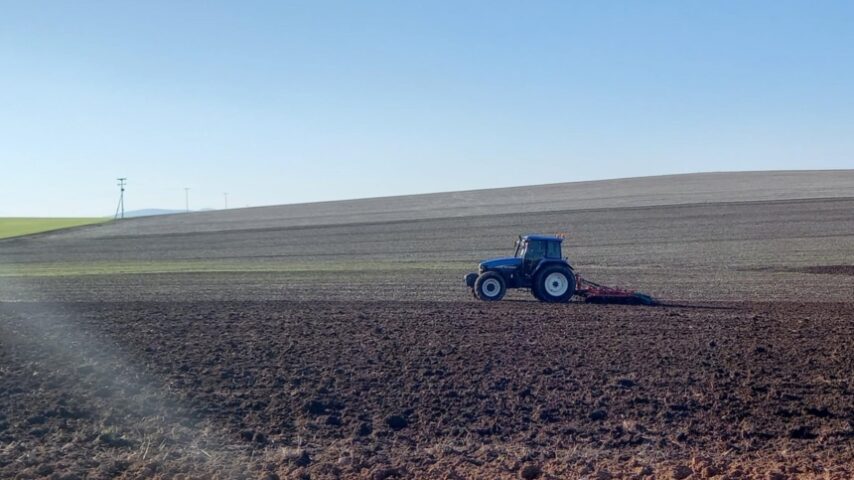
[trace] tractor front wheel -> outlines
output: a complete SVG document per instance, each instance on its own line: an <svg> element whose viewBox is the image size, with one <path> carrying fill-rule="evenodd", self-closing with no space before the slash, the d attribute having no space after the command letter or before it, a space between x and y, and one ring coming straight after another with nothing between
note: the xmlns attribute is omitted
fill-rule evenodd
<svg viewBox="0 0 854 480"><path fill-rule="evenodd" d="M542 301L552 303L564 303L569 301L575 292L576 284L574 274L567 268L560 266L551 266L543 269L536 277L533 287L535 291L534 296Z"/></svg>
<svg viewBox="0 0 854 480"><path fill-rule="evenodd" d="M474 286L474 291L477 298L484 301L498 301L502 299L506 292L506 286L503 277L499 274L495 272L485 272L476 279Z"/></svg>

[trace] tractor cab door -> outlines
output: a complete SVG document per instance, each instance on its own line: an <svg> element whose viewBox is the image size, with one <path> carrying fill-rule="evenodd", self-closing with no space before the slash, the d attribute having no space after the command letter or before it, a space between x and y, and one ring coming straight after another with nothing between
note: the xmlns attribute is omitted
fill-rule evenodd
<svg viewBox="0 0 854 480"><path fill-rule="evenodd" d="M546 242L535 240L528 240L524 247L523 266L524 274L530 276L536 268L542 258L546 256Z"/></svg>

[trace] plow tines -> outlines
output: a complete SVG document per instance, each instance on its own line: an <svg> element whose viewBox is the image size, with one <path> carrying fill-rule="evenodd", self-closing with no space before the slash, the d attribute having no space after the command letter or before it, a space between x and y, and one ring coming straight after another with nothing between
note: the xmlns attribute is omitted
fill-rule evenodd
<svg viewBox="0 0 854 480"><path fill-rule="evenodd" d="M647 294L631 290L614 287L605 286L583 279L580 275L576 275L576 295L581 296L587 303L612 304L656 305L659 304L654 298Z"/></svg>

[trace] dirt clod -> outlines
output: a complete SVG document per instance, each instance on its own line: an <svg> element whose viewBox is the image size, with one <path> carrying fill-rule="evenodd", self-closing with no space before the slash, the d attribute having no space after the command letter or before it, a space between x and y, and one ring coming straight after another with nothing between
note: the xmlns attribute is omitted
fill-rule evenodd
<svg viewBox="0 0 854 480"><path fill-rule="evenodd" d="M789 438L801 440L811 440L817 438L817 434L814 433L812 427L803 425L792 429L790 429L788 434Z"/></svg>
<svg viewBox="0 0 854 480"><path fill-rule="evenodd" d="M308 466L311 462L311 457L307 450L303 449L298 450L292 459L293 464L299 467L304 467Z"/></svg>
<svg viewBox="0 0 854 480"><path fill-rule="evenodd" d="M607 416L607 412L603 409L596 409L589 413L588 416L589 419L595 421L599 421L603 420L608 417Z"/></svg>
<svg viewBox="0 0 854 480"><path fill-rule="evenodd" d="M406 428L408 425L408 420L404 416L400 415L391 415L385 419L387 426L393 430L397 431Z"/></svg>
<svg viewBox="0 0 854 480"><path fill-rule="evenodd" d="M532 480L538 478L541 474L541 468L537 465L529 464L522 467L519 474L520 478L527 480Z"/></svg>
<svg viewBox="0 0 854 480"><path fill-rule="evenodd" d="M690 476L694 473L692 469L686 465L679 465L672 467L669 473L669 478L673 480L682 480Z"/></svg>
<svg viewBox="0 0 854 480"><path fill-rule="evenodd" d="M400 478L401 472L396 468L389 467L385 468L380 468L374 472L371 478L374 480L386 480L392 478Z"/></svg>
<svg viewBox="0 0 854 480"><path fill-rule="evenodd" d="M321 415L327 412L327 404L319 400L311 400L305 404L304 409L307 413L314 415Z"/></svg>
<svg viewBox="0 0 854 480"><path fill-rule="evenodd" d="M647 465L648 466L640 466L635 469L635 474L643 476L652 475L654 472L653 468Z"/></svg>
<svg viewBox="0 0 854 480"><path fill-rule="evenodd" d="M366 422L362 422L357 428L355 432L357 436L367 436L373 434L373 428L371 424Z"/></svg>
<svg viewBox="0 0 854 480"><path fill-rule="evenodd" d="M613 476L608 470L599 470L594 474L593 479L596 480L612 480Z"/></svg>
<svg viewBox="0 0 854 480"><path fill-rule="evenodd" d="M804 410L809 415L821 418L827 418L833 416L827 407L809 407Z"/></svg>

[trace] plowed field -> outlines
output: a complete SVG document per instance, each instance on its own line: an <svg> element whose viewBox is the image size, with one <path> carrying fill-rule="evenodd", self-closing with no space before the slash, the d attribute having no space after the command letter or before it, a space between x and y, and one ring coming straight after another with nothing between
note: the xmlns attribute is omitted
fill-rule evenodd
<svg viewBox="0 0 854 480"><path fill-rule="evenodd" d="M136 234L133 221L0 242L0 478L764 478L850 478L854 473L854 200L841 197L625 207L382 220L353 216L348 223L200 228L198 234L145 220ZM475 302L461 280L480 258L507 254L516 233L571 231L566 252L577 269L593 280L635 286L665 301L661 307L538 303L525 291L512 292L500 303Z"/></svg>

